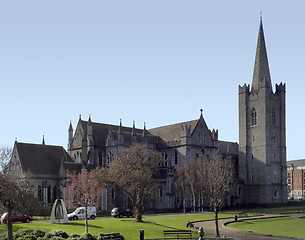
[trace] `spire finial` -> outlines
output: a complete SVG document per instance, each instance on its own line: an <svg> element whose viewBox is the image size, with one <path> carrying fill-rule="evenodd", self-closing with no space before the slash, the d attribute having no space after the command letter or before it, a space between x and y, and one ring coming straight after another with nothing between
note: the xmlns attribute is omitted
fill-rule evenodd
<svg viewBox="0 0 305 240"><path fill-rule="evenodd" d="M43 136L42 145L46 145L45 144L44 134Z"/></svg>
<svg viewBox="0 0 305 240"><path fill-rule="evenodd" d="M79 118L81 121L81 114L79 114Z"/></svg>
<svg viewBox="0 0 305 240"><path fill-rule="evenodd" d="M133 136L135 136L136 132L135 134L135 121L133 121L132 135Z"/></svg>
<svg viewBox="0 0 305 240"><path fill-rule="evenodd" d="M91 122L91 115L89 113L89 117L88 122Z"/></svg>
<svg viewBox="0 0 305 240"><path fill-rule="evenodd" d="M262 22L262 11L260 11L260 19Z"/></svg>
<svg viewBox="0 0 305 240"><path fill-rule="evenodd" d="M119 136L122 132L122 119L120 119L120 123L118 132Z"/></svg>
<svg viewBox="0 0 305 240"><path fill-rule="evenodd" d="M144 121L144 126L142 136L143 137L147 136L146 135L146 123Z"/></svg>
<svg viewBox="0 0 305 240"><path fill-rule="evenodd" d="M202 116L203 112L203 109L202 108L200 110Z"/></svg>

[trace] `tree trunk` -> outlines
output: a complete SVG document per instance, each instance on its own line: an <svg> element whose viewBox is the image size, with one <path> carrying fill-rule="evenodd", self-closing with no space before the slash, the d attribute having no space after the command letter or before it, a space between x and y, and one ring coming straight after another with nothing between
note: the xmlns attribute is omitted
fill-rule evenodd
<svg viewBox="0 0 305 240"><path fill-rule="evenodd" d="M88 234L88 217L87 219L88 213L88 206L85 206L85 233Z"/></svg>
<svg viewBox="0 0 305 240"><path fill-rule="evenodd" d="M139 222L143 222L142 218L143 210L143 205L142 201L143 201L141 194L138 193L136 197L136 203L134 209L135 207L135 211L134 211L136 216L134 217L136 217L136 221Z"/></svg>
<svg viewBox="0 0 305 240"><path fill-rule="evenodd" d="M214 206L215 220L216 233L216 237L220 237L219 229L218 220L218 216L219 208L216 206Z"/></svg>
<svg viewBox="0 0 305 240"><path fill-rule="evenodd" d="M8 208L7 223L8 239L9 240L13 240L13 235L12 222L11 218L12 214L12 208Z"/></svg>
<svg viewBox="0 0 305 240"><path fill-rule="evenodd" d="M183 199L183 210L185 214L186 212L186 198L184 194Z"/></svg>

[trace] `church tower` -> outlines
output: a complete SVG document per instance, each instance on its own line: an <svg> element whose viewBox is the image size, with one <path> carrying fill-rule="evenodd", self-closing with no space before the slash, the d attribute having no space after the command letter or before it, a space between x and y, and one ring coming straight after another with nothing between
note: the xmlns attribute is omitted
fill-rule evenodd
<svg viewBox="0 0 305 240"><path fill-rule="evenodd" d="M275 89L273 93L266 48L262 22L261 18L260 23L256 53L252 83L251 89L249 85L239 86L239 177L243 182L244 186L243 197L242 201L246 204L270 204L287 202L286 149L285 99L285 84L276 84Z"/></svg>

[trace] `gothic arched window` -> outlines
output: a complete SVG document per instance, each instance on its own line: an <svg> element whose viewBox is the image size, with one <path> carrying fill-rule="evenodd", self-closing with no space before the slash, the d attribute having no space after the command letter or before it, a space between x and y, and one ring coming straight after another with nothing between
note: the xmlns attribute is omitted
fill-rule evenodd
<svg viewBox="0 0 305 240"><path fill-rule="evenodd" d="M251 122L252 126L257 125L257 113L255 108L253 108L251 114L251 119L252 121Z"/></svg>

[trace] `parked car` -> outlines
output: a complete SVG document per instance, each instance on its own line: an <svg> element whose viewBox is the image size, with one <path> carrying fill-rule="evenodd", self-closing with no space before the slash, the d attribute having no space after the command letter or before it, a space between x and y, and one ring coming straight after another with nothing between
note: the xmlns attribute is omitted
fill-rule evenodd
<svg viewBox="0 0 305 240"><path fill-rule="evenodd" d="M68 219L71 220L85 219L85 207L79 207L71 213L68 214ZM96 208L94 207L88 207L87 210L87 218L94 219L96 218Z"/></svg>
<svg viewBox="0 0 305 240"><path fill-rule="evenodd" d="M32 221L32 217L28 216L29 215L24 215L19 213L13 212L11 218L12 222L19 222L30 223L28 222ZM0 221L1 221L2 224L6 224L7 222L7 217L8 213L4 213L1 217Z"/></svg>
<svg viewBox="0 0 305 240"><path fill-rule="evenodd" d="M119 217L121 218L125 216L128 217L133 217L133 214L131 210L127 208L113 208L111 212L111 216L115 217L115 218Z"/></svg>

